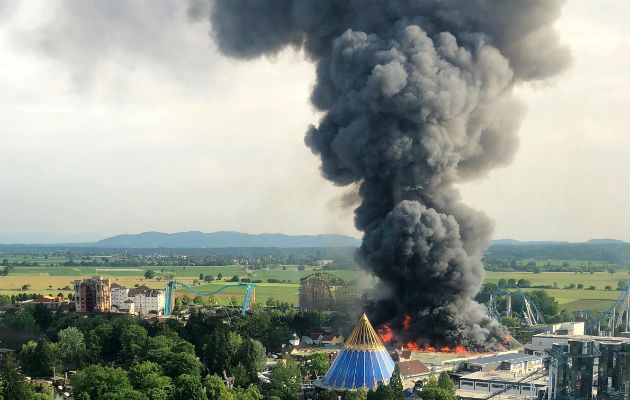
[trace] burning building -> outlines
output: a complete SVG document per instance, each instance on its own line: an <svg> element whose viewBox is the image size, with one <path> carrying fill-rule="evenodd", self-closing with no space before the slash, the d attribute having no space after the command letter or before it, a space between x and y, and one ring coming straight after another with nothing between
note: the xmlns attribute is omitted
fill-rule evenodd
<svg viewBox="0 0 630 400"><path fill-rule="evenodd" d="M322 388L329 388L335 390L352 390L360 388L374 389L380 384L388 384L394 369L394 363L388 352L374 330L365 314L363 314L324 377L317 385Z"/></svg>
<svg viewBox="0 0 630 400"><path fill-rule="evenodd" d="M379 278L378 288L368 294L367 312L378 327L388 323L398 342L438 348L459 346L478 351L501 348L507 331L487 315L483 307L473 300L483 282L482 249L489 243L493 223L482 213L463 204L457 185L488 174L494 168L510 164L518 146L517 133L524 110L512 94L517 84L547 80L565 69L571 59L568 49L561 44L554 28L564 0L538 0L514 2L478 0L336 1L281 0L270 2L256 0L212 1L211 33L223 54L244 59L276 54L287 47L302 49L308 59L316 64L316 78L310 101L324 114L318 123L307 128L305 142L320 159L322 175L338 186L349 186L356 200L355 227L365 233L357 257L363 268ZM408 315L408 327L402 327Z"/></svg>
<svg viewBox="0 0 630 400"><path fill-rule="evenodd" d="M110 284L109 279L103 279L99 276L96 276L82 281L78 280L74 282L74 290L76 310L78 312L89 312L94 311L109 312L111 309Z"/></svg>

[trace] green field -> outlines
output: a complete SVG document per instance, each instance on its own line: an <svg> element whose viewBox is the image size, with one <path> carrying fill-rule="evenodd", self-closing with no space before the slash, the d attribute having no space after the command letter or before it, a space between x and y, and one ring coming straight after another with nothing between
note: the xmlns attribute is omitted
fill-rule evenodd
<svg viewBox="0 0 630 400"><path fill-rule="evenodd" d="M123 286L146 285L153 288L164 288L171 275L174 280L191 285L200 292L210 292L230 283L229 279L235 275L252 280L262 280L257 286L255 294L257 302L264 303L270 297L283 302L298 304L299 279L320 270L309 266L303 271L298 271L298 265L289 265L260 270L248 270L238 265L224 266L120 267L111 268L79 267L14 267L9 276L0 276L0 294L16 294L21 292L22 285L27 284L32 286L26 291L47 294L56 294L60 291L66 294L71 292L62 288L72 285L72 281L95 275L101 275ZM558 301L560 308L570 311L609 308L620 293L616 290L618 281L627 279L629 274L622 272L611 274L606 272L588 273L558 272L545 272L537 274L526 272L496 272L488 271L486 275L486 282L496 283L501 279L528 279L533 286L555 286L550 289L529 288L524 291L545 290ZM366 273L354 270L339 270L327 272L346 280L365 279ZM228 288L216 296L218 300L232 296L242 297L244 292L243 288ZM200 282L195 283L200 274L211 275L216 279L219 273L223 276L222 280L208 283ZM562 289L570 284L583 284L585 288L594 285L597 290L577 289ZM144 273L149 268L155 271L155 278L150 280L144 279ZM179 287L178 296L184 295L188 290ZM268 283L267 279L278 279L284 283ZM608 285L614 290L603 290Z"/></svg>
<svg viewBox="0 0 630 400"><path fill-rule="evenodd" d="M496 283L501 279L525 279L530 281L533 286L545 286L550 285L558 287L551 289L538 289L534 288L524 289L524 291L539 290L544 290L558 301L560 308L570 311L601 309L608 309L621 293L616 290L618 280L628 280L628 274L623 272L612 274L605 272L588 273L558 272L545 272L538 274L526 272L494 272L488 271L486 275L486 282ZM583 284L586 289L562 289L570 284ZM597 290L586 290L591 286L595 286ZM603 290L607 286L611 286L613 290Z"/></svg>
<svg viewBox="0 0 630 400"><path fill-rule="evenodd" d="M190 285L200 292L211 292L234 282L228 282L234 275L252 280L262 280L262 283L256 283L255 300L264 304L269 297L277 300L294 304L298 304L298 291L300 278L310 275L321 270L309 266L303 271L298 271L298 265L288 265L266 270L247 270L237 265L231 266L201 266L133 267L98 268L92 267L14 267L9 276L0 276L0 294L19 294L24 283L32 286L26 291L54 295L61 291L65 296L72 291L62 289L67 286L72 287L74 281L97 275L103 276L120 285L131 287L137 284L157 288L165 288L167 282L172 274L174 280ZM359 271L338 270L340 271L326 271L345 280L352 280L366 275ZM241 297L245 294L243 288L229 288L222 291L216 296L220 304L223 297ZM209 283L199 282L195 284L200 274L213 276L216 280ZM150 280L144 278L144 274L147 269L152 269L155 273L155 278ZM193 298L194 294L183 288L177 288L178 297L186 293ZM267 279L277 279L286 283L268 283ZM217 280L219 274L222 274L222 281Z"/></svg>

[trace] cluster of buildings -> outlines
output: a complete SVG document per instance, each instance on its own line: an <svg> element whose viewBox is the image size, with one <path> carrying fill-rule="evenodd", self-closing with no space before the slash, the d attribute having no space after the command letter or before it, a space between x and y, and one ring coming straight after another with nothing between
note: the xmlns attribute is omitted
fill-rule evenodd
<svg viewBox="0 0 630 400"><path fill-rule="evenodd" d="M156 289L152 289L146 286L141 286L133 288L127 288L115 283L110 283L109 279L105 279L98 276L82 280L74 281L75 307L77 312L90 312L94 311L107 312L117 312L142 315L155 314L161 315L164 311L166 298L164 290Z"/></svg>
<svg viewBox="0 0 630 400"><path fill-rule="evenodd" d="M551 325L533 337L533 342L522 349L483 354L417 353L402 349L390 353L384 346L364 314L340 350L329 352L331 363L326 376L313 382L314 390L354 391L359 388L374 389L380 384L388 384L396 362L400 368L406 398L417 398L413 390L421 388L431 375L436 376L446 371L454 380L457 396L462 400L493 399L500 400L525 400L529 399L554 400L571 399L628 400L630 391L630 332L618 337L584 336L584 323L570 323ZM299 344L298 338L294 335L294 344Z"/></svg>

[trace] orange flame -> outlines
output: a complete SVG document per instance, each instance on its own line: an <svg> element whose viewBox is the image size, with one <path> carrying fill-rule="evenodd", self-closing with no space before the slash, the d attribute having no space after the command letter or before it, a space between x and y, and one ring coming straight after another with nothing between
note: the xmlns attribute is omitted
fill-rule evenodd
<svg viewBox="0 0 630 400"><path fill-rule="evenodd" d="M457 346L452 348L447 346L444 346L438 349L432 346L422 345L412 341L408 341L404 347L405 349L420 353L436 352L443 353L472 354L472 353L462 346ZM395 342L397 339L391 328L390 323L386 323L376 330L377 334L383 343ZM402 324L405 329L411 324L411 317L407 314Z"/></svg>
<svg viewBox="0 0 630 400"><path fill-rule="evenodd" d="M447 346L444 346L438 349L432 346L421 346L413 342L409 342L405 345L405 349L420 353L445 353L468 354L473 354L467 350L462 346L458 346L451 348Z"/></svg>
<svg viewBox="0 0 630 400"><path fill-rule="evenodd" d="M377 333L379 337L382 341L386 343L391 341L394 337L394 336L389 325L390 324L384 324L382 327L377 330Z"/></svg>

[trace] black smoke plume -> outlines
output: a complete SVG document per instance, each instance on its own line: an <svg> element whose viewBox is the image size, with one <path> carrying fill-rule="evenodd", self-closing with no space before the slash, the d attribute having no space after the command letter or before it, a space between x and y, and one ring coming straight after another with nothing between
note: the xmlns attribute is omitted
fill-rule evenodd
<svg viewBox="0 0 630 400"><path fill-rule="evenodd" d="M516 134L523 111L512 94L515 83L546 79L562 71L569 64L569 51L561 45L553 25L559 16L563 0L339 0L215 0L210 11L212 35L225 55L246 59L277 53L288 46L302 49L316 65L317 76L311 99L314 106L326 113L318 125L309 127L304 141L321 159L323 176L338 185L358 184L361 203L355 211L355 226L365 234L358 256L363 266L381 280L368 309L375 325L389 323L399 339L436 347L461 345L474 350L492 349L505 341L505 330L487 316L481 306L472 300L483 282L482 249L488 244L493 226L487 217L461 203L456 183L485 175L490 169L510 163L518 145Z"/></svg>

